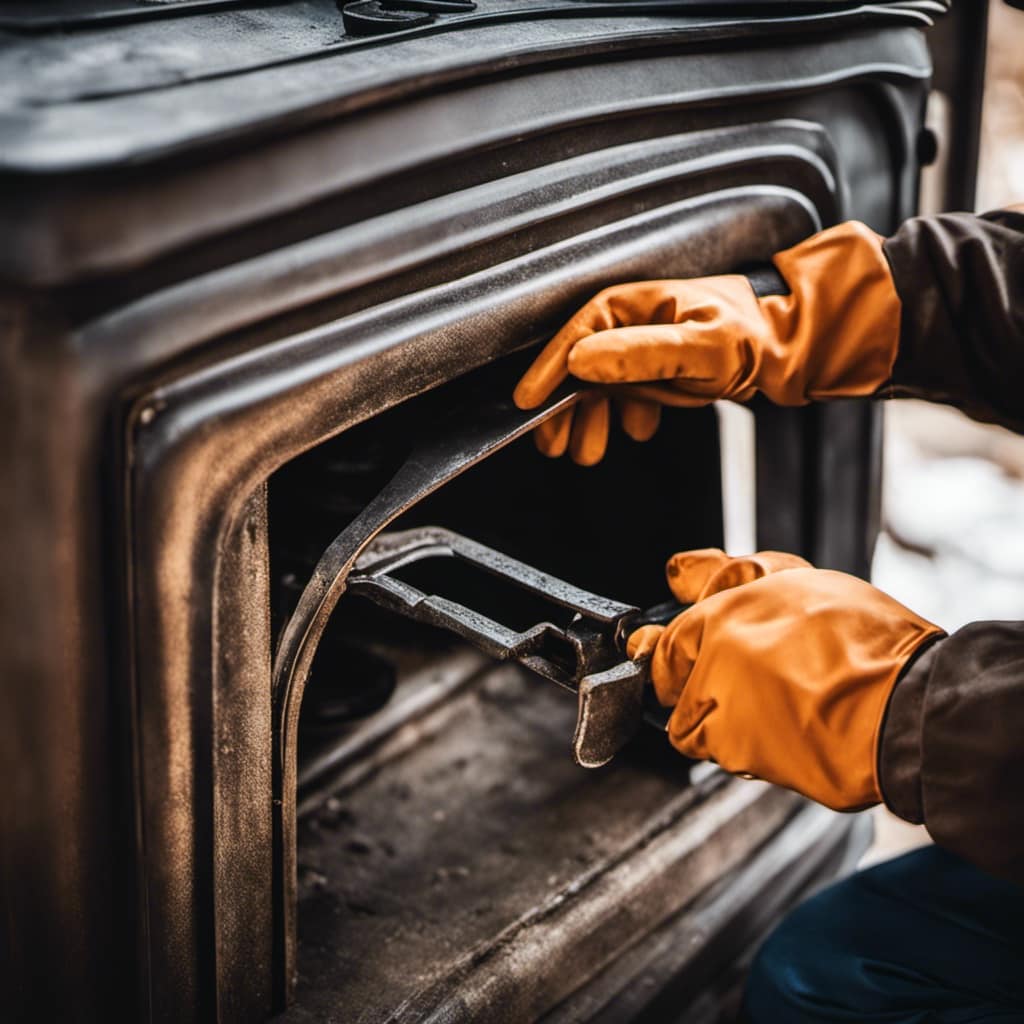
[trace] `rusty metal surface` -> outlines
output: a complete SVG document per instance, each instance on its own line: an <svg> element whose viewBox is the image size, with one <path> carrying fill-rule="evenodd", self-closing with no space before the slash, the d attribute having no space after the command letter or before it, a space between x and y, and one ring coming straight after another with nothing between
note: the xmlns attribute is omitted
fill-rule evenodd
<svg viewBox="0 0 1024 1024"><path fill-rule="evenodd" d="M687 786L688 765L653 732L608 768L589 773L574 766L563 741L576 713L571 696L511 666L494 666L420 723L421 740L327 800L302 820L299 837L299 981L296 1004L286 1021L532 1021L686 904L778 830L804 802L791 793L706 773L694 786Z"/></svg>
<svg viewBox="0 0 1024 1024"><path fill-rule="evenodd" d="M216 903L214 935L195 934L200 956L208 957L207 983L214 994L220 1020L252 1020L268 1014L272 1004L270 978L251 970L254 964L267 963L272 955L273 911L273 814L267 794L272 787L272 728L271 697L264 684L270 670L272 640L269 613L271 584L268 550L269 527L265 485L253 494L221 548L221 575L236 592L236 599L221 606L213 626L219 657L212 667L214 700L210 709L215 727L211 772L221 790L234 798L213 803L210 848L200 848L210 863L211 875L199 871L196 876L216 894L247 893L246 900L220 898ZM231 959L218 961L219 950L238 951Z"/></svg>
<svg viewBox="0 0 1024 1024"><path fill-rule="evenodd" d="M589 674L580 681L578 692L578 713L572 741L572 749L577 763L583 767L596 768L606 765L638 731L645 720L664 731L667 714L660 709L656 711L644 699L651 682L647 659L634 661L626 659L609 668Z"/></svg>
<svg viewBox="0 0 1024 1024"><path fill-rule="evenodd" d="M872 839L872 824L869 815L838 815L816 804L803 807L772 839L695 901L640 940L590 982L539 1019L541 1024L621 1024L625 1021L655 1021L661 1024L734 1024L745 977L752 956L785 909L807 896L825 880L851 873Z"/></svg>

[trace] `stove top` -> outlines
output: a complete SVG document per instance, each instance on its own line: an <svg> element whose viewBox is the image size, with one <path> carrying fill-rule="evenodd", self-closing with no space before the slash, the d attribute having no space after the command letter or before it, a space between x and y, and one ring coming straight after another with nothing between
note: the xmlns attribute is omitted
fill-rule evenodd
<svg viewBox="0 0 1024 1024"><path fill-rule="evenodd" d="M338 4L331 0L173 0L164 4L137 0L55 0L31 2L0 2L0 174L54 174L139 164L237 141L244 136L262 137L440 87L475 75L635 48L638 42L660 47L709 46L724 40L778 34L797 36L879 24L923 26L948 7L946 0L908 0L885 3L827 3L815 0L708 3L691 0L635 0L629 3L594 0L481 0L466 4L445 0L386 0ZM391 30L381 34L370 27L379 13L385 16Z"/></svg>

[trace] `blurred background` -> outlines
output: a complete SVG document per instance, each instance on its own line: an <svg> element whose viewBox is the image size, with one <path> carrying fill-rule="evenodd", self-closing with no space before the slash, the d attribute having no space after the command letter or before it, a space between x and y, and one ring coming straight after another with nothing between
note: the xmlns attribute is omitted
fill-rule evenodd
<svg viewBox="0 0 1024 1024"><path fill-rule="evenodd" d="M1024 439L999 427L977 424L949 407L900 400L886 405L883 506L883 527L873 565L874 583L950 632L977 619L1024 619ZM991 0L976 211L980 212L1024 201L1024 12ZM879 810L876 844L866 857L873 861L928 840L923 830L912 827ZM923 206L926 213L931 191L927 179L923 183ZM945 98L935 97L940 110Z"/></svg>

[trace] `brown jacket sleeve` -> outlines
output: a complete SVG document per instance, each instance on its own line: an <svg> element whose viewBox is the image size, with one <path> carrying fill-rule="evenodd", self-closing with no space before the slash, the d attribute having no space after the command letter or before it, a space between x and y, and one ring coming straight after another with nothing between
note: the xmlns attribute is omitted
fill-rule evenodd
<svg viewBox="0 0 1024 1024"><path fill-rule="evenodd" d="M906 670L889 703L880 746L879 773L886 805L904 819L925 824L935 841L994 874L1024 882L1024 800L1019 787L1024 778L1024 622L976 622L927 648ZM884 246L903 307L899 353L885 395L916 397L955 405L976 419L995 422L1024 434L1024 213L1019 208L982 215L953 214L910 220Z"/></svg>
<svg viewBox="0 0 1024 1024"><path fill-rule="evenodd" d="M883 245L903 308L899 349L890 381L879 393L887 397L914 397L956 405L975 419L998 423L1024 434L1024 207L978 215L950 214L910 219Z"/></svg>
<svg viewBox="0 0 1024 1024"><path fill-rule="evenodd" d="M936 842L993 874L1024 883L1024 795L1020 792L1024 773L1024 622L976 622L935 643L914 661L893 692L883 729L878 768L886 805L903 819L924 824Z"/></svg>

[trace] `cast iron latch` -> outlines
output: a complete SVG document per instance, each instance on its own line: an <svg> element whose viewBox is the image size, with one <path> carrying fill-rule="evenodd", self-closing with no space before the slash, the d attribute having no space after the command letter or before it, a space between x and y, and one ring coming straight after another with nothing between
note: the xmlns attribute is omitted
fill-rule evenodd
<svg viewBox="0 0 1024 1024"><path fill-rule="evenodd" d="M454 532L434 526L381 535L357 560L347 585L348 593L366 598L380 606L414 620L454 632L496 659L515 659L537 673L578 694L578 712L573 749L578 764L593 768L607 763L645 719L664 729L664 713L646 698L647 660L631 661L623 654L629 633L645 622L665 621L682 609L672 602L643 615L639 609L584 590ZM453 559L495 577L495 585L508 584L542 600L552 614L521 629L509 627L476 609L437 593L426 593L401 576L412 566L433 563L435 583L443 589Z"/></svg>

